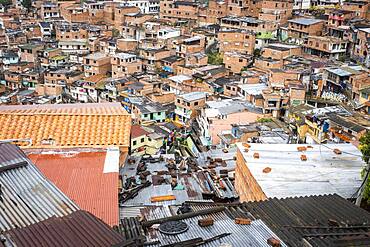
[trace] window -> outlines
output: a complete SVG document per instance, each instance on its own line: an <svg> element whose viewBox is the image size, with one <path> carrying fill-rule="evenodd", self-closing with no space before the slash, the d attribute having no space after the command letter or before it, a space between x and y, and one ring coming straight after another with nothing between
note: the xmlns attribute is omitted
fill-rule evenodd
<svg viewBox="0 0 370 247"><path fill-rule="evenodd" d="M148 117L148 114L144 114L144 117Z"/></svg>
<svg viewBox="0 0 370 247"><path fill-rule="evenodd" d="M239 59L239 62L243 62L243 59Z"/></svg>
<svg viewBox="0 0 370 247"><path fill-rule="evenodd" d="M134 147L137 143L136 139L134 142L133 140L133 145Z"/></svg>
<svg viewBox="0 0 370 247"><path fill-rule="evenodd" d="M141 138L141 142L142 144L145 140L145 138Z"/></svg>
<svg viewBox="0 0 370 247"><path fill-rule="evenodd" d="M197 106L199 104L196 100L196 102L194 102L194 106Z"/></svg>
<svg viewBox="0 0 370 247"><path fill-rule="evenodd" d="M177 103L180 103L180 99L177 99Z"/></svg>
<svg viewBox="0 0 370 247"><path fill-rule="evenodd" d="M185 104L188 106L190 106L190 103L188 102Z"/></svg>

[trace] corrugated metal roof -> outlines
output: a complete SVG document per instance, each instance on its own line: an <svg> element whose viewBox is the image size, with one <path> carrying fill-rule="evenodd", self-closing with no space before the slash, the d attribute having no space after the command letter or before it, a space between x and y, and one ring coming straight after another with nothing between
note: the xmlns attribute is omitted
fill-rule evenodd
<svg viewBox="0 0 370 247"><path fill-rule="evenodd" d="M204 239L207 239L223 233L230 233L232 234L215 241L210 242L201 246L213 246L217 247L224 243L230 244L234 247L256 246L254 247L264 246L268 247L267 240L269 237L279 238L273 231L269 229L263 221L258 219L252 221L251 225L239 225L234 222L234 217L230 217L226 211L201 216L196 216L182 220L190 227L187 231L183 233L175 235L169 235L163 234L155 227L148 228L146 234L147 242L153 242L158 241L160 242L150 246L161 246L166 244L175 243L182 241L200 237ZM150 220L163 218L175 215L177 208L172 206L153 206L140 209L143 217L146 220ZM205 217L210 217L214 219L214 225L206 227L200 227L198 224L198 220ZM287 245L282 242L282 247ZM244 212L243 217L247 216ZM208 203L205 205L213 205ZM198 201L195 205L198 205Z"/></svg>
<svg viewBox="0 0 370 247"><path fill-rule="evenodd" d="M267 239L272 236L283 241L282 246L300 247L309 245L315 247L350 246L369 246L370 238L368 234L370 226L370 217L369 213L337 195L326 195L324 196L316 196L280 199L273 198L265 201L234 204L223 204L211 202L187 202L193 212L219 206L224 206L226 210L216 213L193 217L182 220L190 227L187 232L172 236L165 235L159 232L158 227L154 226L147 229L145 233L147 240L153 242L157 240L161 241L151 246L160 246L167 243L173 243L197 237L208 238L221 233L231 233L231 235L209 243L203 246L220 246L221 242L236 246L267 246ZM144 220L160 219L175 215L179 206L151 206L139 209ZM214 226L198 227L198 219L211 216L215 221ZM252 221L252 225L238 225L233 222L236 217L249 217ZM140 229L140 222L136 221L136 225L121 225L121 228Z"/></svg>
<svg viewBox="0 0 370 247"><path fill-rule="evenodd" d="M289 22L305 25L310 25L315 24L321 22L323 22L323 20L316 19L310 18L298 18L294 19L287 21Z"/></svg>
<svg viewBox="0 0 370 247"><path fill-rule="evenodd" d="M150 174L146 176L146 179L153 184L140 190L134 197L127 200L122 203L121 206L155 205L173 205L180 204L188 200L203 200L203 194L220 199L231 200L237 199L238 196L232 183L227 177L220 179L224 185L224 189L220 189L219 182L212 178L208 171L203 171L199 170L190 172L186 171L177 172L176 176L178 188L172 188L170 183L171 179L167 161L165 159L151 162L140 158L132 156L130 159L135 160L135 163L131 164L129 163L121 168L120 172L124 185L129 178L134 178L140 185L140 175L137 174L137 169L141 161L146 164L146 171L150 171ZM235 148L233 153L216 153L214 156L209 152L202 154L198 164L202 166L207 166L206 160L209 154L211 157L218 157L223 155L225 166L219 165L214 169L219 176L221 169L231 169L235 168L235 162L233 158L235 154ZM156 202L151 202L151 197L158 196L164 196L167 195L174 195L177 199L168 201ZM159 176L167 180L162 184L156 184L155 181ZM185 161L189 163L190 165L190 160Z"/></svg>
<svg viewBox="0 0 370 247"><path fill-rule="evenodd" d="M36 165L45 175L49 179L81 208L90 212L111 226L118 225L119 216L118 205L118 169L119 164L117 159L109 159L109 156L119 155L119 148L107 150L71 151L39 153L30 151L29 157L34 161Z"/></svg>
<svg viewBox="0 0 370 247"><path fill-rule="evenodd" d="M363 232L368 234L370 223L370 214L366 211L358 207L337 195L327 195L323 196L316 196L295 198L279 199L270 199L266 201L245 203L241 206L234 207L234 210L244 210L248 211L254 216L262 220L284 241L290 246L304 246L305 241L308 241L311 245L317 247L334 246L370 246L357 244L349 238L341 245L335 243L339 240L345 240L347 234L351 232ZM304 237L305 234L313 234L311 233L322 234L329 233L340 234L336 236L330 236ZM333 225L329 224L329 220L339 223L337 227L333 227ZM352 230L351 226L366 226L363 229L354 227ZM369 243L370 239L368 235L363 239Z"/></svg>
<svg viewBox="0 0 370 247"><path fill-rule="evenodd" d="M122 242L125 238L103 222L88 212L79 210L69 215L59 218L53 217L41 222L23 228L10 230L1 235L2 239L0 246L35 247L45 246L56 247L72 247L76 246L81 247L100 246L98 247L110 246Z"/></svg>
<svg viewBox="0 0 370 247"><path fill-rule="evenodd" d="M244 162L250 171L252 175L267 197L272 197L283 198L295 196L324 195L322 194L338 194L346 198L350 198L356 191L361 184L362 179L360 174L365 164L361 157L361 153L356 147L351 144L335 144L313 145L304 152L298 152L297 147L305 146L301 144L259 144L251 143L247 153L240 142L236 145L244 158ZM251 200L258 198L258 194L251 190L247 197ZM333 152L336 147L343 153L338 155ZM307 160L302 162L301 158L302 154L306 155ZM271 168L271 172L265 173L264 170L267 167ZM254 158L254 153L259 153L259 159Z"/></svg>
<svg viewBox="0 0 370 247"><path fill-rule="evenodd" d="M65 216L77 210L77 206L46 178L17 146L9 144L0 144L0 167L10 169L0 172L0 185L1 183L0 205L2 209L0 213L0 230L8 230L14 228L27 226L49 218L54 216L58 217ZM26 161L27 165L12 169L11 165L19 164Z"/></svg>

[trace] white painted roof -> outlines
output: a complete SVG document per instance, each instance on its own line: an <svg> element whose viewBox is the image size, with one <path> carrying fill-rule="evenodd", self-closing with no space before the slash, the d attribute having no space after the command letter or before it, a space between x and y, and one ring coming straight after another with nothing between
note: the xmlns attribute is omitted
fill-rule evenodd
<svg viewBox="0 0 370 247"><path fill-rule="evenodd" d="M192 78L191 76L183 75L178 75L170 77L168 79L178 83L180 83L187 80L191 80Z"/></svg>
<svg viewBox="0 0 370 247"><path fill-rule="evenodd" d="M262 91L268 88L266 84L262 83L257 83L259 84L242 84L238 85L242 90L246 92L250 95L258 95L262 94Z"/></svg>
<svg viewBox="0 0 370 247"><path fill-rule="evenodd" d="M256 144L252 143L247 153L244 147L239 143L236 145L241 152L251 173L258 183L267 197L287 198L288 197L318 195L331 194L335 193L345 198L349 198L355 193L362 183L360 172L366 165L363 161L359 150L351 144L335 144L315 145L303 152L298 152L297 147L308 145L306 144ZM340 149L343 153L338 155L333 152L334 147ZM265 167L270 167L272 170L268 173L262 172ZM307 155L307 161L301 161L301 154ZM255 159L252 154L259 152L259 159Z"/></svg>

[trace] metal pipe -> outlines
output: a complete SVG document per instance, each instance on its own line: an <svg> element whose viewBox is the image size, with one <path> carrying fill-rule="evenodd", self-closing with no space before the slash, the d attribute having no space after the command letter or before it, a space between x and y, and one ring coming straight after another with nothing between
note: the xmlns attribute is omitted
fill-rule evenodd
<svg viewBox="0 0 370 247"><path fill-rule="evenodd" d="M147 221L142 222L142 226L145 227L149 227L155 224L159 224L170 221L175 221L190 218L202 215L210 214L224 211L226 207L222 206L217 206L219 207L215 207L211 208L183 214L158 219Z"/></svg>

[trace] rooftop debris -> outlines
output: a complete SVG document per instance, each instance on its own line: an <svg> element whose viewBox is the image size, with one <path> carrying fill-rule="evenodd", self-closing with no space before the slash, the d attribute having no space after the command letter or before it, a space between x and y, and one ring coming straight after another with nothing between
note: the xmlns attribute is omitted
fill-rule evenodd
<svg viewBox="0 0 370 247"><path fill-rule="evenodd" d="M201 210L195 212L191 212L177 215L169 217L152 220L142 222L142 226L145 227L149 227L155 224L160 224L164 222L170 221L174 221L181 220L197 216L207 215L208 214L220 212L225 210L225 207L221 206L217 207L215 207L207 209Z"/></svg>
<svg viewBox="0 0 370 247"><path fill-rule="evenodd" d="M166 195L164 196L159 196L151 197L151 202L160 202L165 201L176 200L176 197L173 195Z"/></svg>
<svg viewBox="0 0 370 247"><path fill-rule="evenodd" d="M305 155L301 155L301 160L303 161L307 161L307 156Z"/></svg>
<svg viewBox="0 0 370 247"><path fill-rule="evenodd" d="M142 157L132 156L127 159L126 165L121 168L120 175L123 186L120 195L120 206L136 203L140 203L145 205L149 205L155 203L161 203L180 204L190 199L212 199L218 201L230 201L237 200L238 196L235 192L233 182L234 176L229 176L234 170L235 161L221 158L222 150L220 150L220 156L214 157L205 156L204 160L200 158L196 159L191 157L182 158L173 155L146 156Z"/></svg>
<svg viewBox="0 0 370 247"><path fill-rule="evenodd" d="M273 237L272 237L268 239L267 242L270 246L275 247L280 247L281 245L280 240L276 239Z"/></svg>
<svg viewBox="0 0 370 247"><path fill-rule="evenodd" d="M235 223L241 225L250 225L251 223L251 219L247 218L235 218Z"/></svg>
<svg viewBox="0 0 370 247"><path fill-rule="evenodd" d="M198 220L198 225L202 227L210 226L214 224L214 220L212 218L208 217L207 218L203 218Z"/></svg>

